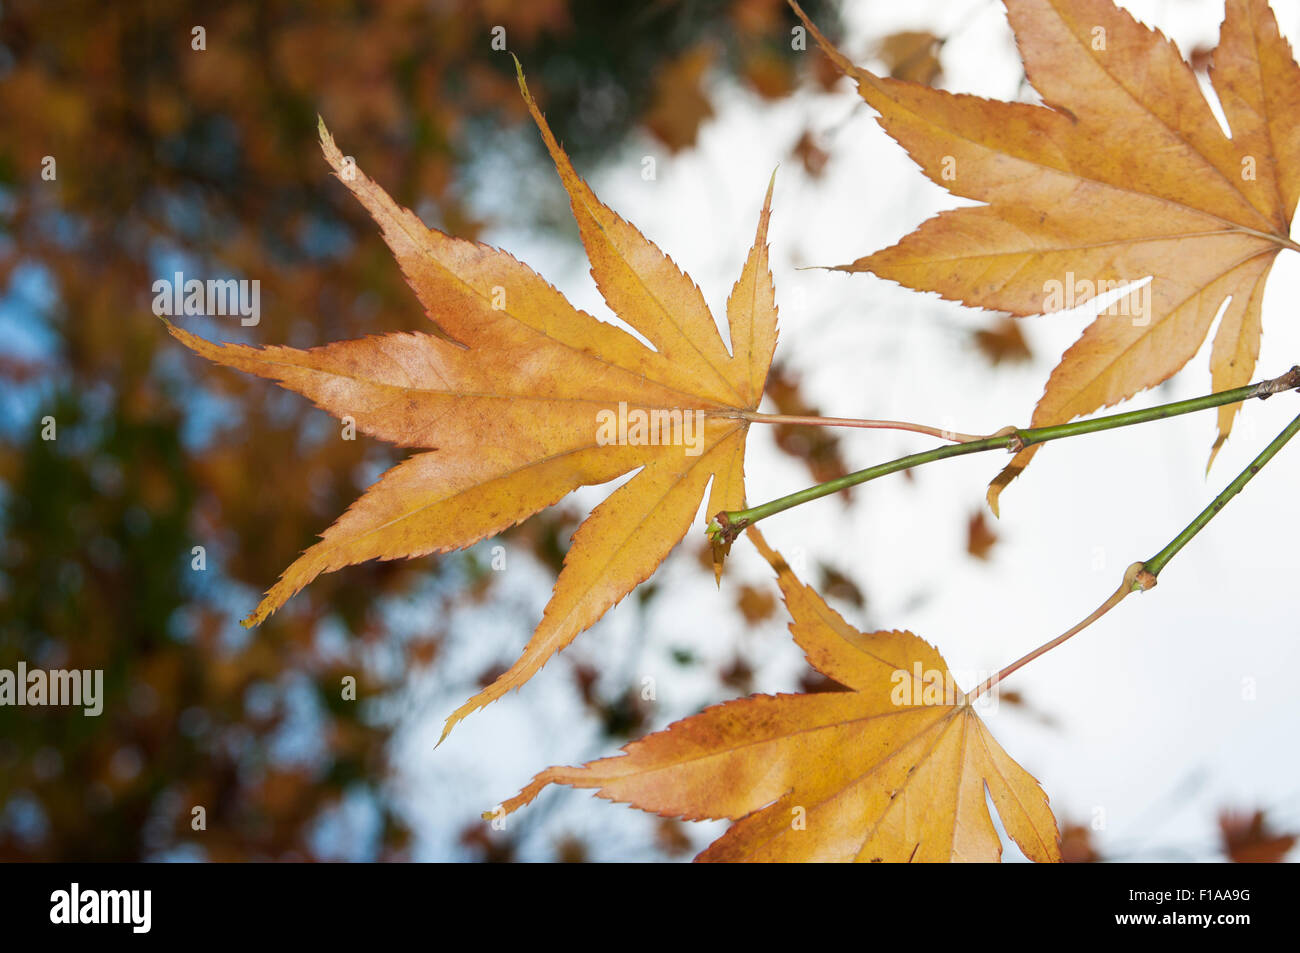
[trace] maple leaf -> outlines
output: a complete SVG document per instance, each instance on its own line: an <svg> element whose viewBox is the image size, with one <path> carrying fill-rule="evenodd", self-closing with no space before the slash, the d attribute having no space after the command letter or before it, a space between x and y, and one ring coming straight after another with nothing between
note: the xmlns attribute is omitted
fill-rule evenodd
<svg viewBox="0 0 1300 953"><path fill-rule="evenodd" d="M940 213L895 245L840 268L868 272L969 305L1025 316L1065 309L1103 292L1128 287L1083 333L1054 370L1033 415L1032 426L1057 424L1123 400L1172 376L1195 354L1227 298L1210 357L1214 391L1248 384L1259 352L1261 294L1273 259L1282 248L1300 249L1288 236L1300 189L1300 70L1265 0L1228 0L1210 78L1233 136L1225 136L1200 88L1194 71L1171 42L1107 0L1004 0L1029 79L1045 104L1006 103L946 92L875 75L850 63L797 11L840 70L857 81L860 94L879 114L880 125L907 150L929 178L954 194L986 204ZM996 514L999 493L1028 463L1038 446L1021 451L989 488L989 503ZM1221 408L1212 458L1227 438L1239 405ZM1130 287L1153 275L1145 289Z"/></svg>
<svg viewBox="0 0 1300 953"><path fill-rule="evenodd" d="M576 309L539 275L503 251L431 230L343 156L321 121L321 145L329 165L376 220L406 279L436 325L437 334L393 333L307 349L213 344L169 324L171 334L209 360L277 381L339 417L350 416L360 430L403 447L429 448L387 471L287 569L244 624L256 625L319 574L368 560L411 557L463 548L523 521L581 486L603 484L636 469L637 473L605 499L576 531L544 615L518 662L449 717L443 737L465 715L521 685L550 658L650 575L689 529L711 478L708 513L744 508L743 459L748 423L742 413L757 408L776 343L776 310L766 242L772 190L770 181L753 245L726 305L732 347L729 353L697 286L633 226L602 204L575 171L528 91L520 71L519 86L565 185L596 282L610 308L654 345Z"/></svg>
<svg viewBox="0 0 1300 953"><path fill-rule="evenodd" d="M997 861L1002 847L985 803L988 791L1007 831L1034 861L1060 861L1059 836L1047 799L1035 779L1006 754L962 695L947 703L927 693L940 683L951 686L951 674L936 648L907 631L862 633L847 624L814 590L799 581L782 558L751 527L750 538L774 567L792 619L791 631L813 667L851 691L796 695L757 695L716 706L623 747L625 753L574 768L549 767L499 810L506 815L531 801L549 783L596 789L596 795L666 816L694 820L728 818L739 821L696 859L707 861Z"/></svg>

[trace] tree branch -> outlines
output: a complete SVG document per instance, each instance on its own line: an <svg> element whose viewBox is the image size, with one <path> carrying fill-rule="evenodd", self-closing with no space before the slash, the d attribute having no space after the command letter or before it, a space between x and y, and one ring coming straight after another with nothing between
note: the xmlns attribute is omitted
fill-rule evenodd
<svg viewBox="0 0 1300 953"><path fill-rule="evenodd" d="M1045 427L1022 429L1008 427L991 436L972 439L910 455L836 478L757 506L737 511L726 511L715 514L705 531L716 547L728 547L746 527L777 513L889 474L944 459L997 449L1005 449L1014 453L1034 444L1154 421L1253 399L1264 399L1287 390L1300 390L1300 369L1300 364L1279 377L1226 391L1144 409Z"/></svg>

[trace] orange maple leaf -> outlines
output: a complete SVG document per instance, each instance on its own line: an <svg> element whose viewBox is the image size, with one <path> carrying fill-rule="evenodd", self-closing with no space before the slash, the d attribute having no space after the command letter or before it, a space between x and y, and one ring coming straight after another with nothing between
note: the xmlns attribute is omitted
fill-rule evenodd
<svg viewBox="0 0 1300 953"><path fill-rule="evenodd" d="M244 624L256 625L319 574L368 560L410 557L462 548L519 523L581 486L603 484L633 470L639 471L598 506L577 530L542 620L517 663L450 716L443 735L461 718L524 683L550 658L650 575L689 529L711 477L708 513L744 508L743 460L748 418L760 401L776 342L777 316L766 243L772 188L769 184L754 243L728 301L730 354L696 284L635 228L602 204L579 177L529 94L520 71L520 88L563 180L598 287L612 310L654 345L647 347L630 334L576 309L539 275L503 251L431 230L344 157L321 122L321 144L329 165L376 220L405 277L441 333L386 334L307 349L213 344L169 324L170 333L193 350L215 362L277 381L366 432L400 446L429 448L387 471L288 568Z"/></svg>
<svg viewBox="0 0 1300 953"><path fill-rule="evenodd" d="M878 76L847 61L794 6L824 49L879 115L881 126L908 151L929 178L956 195L986 204L943 212L891 247L840 268L874 274L966 304L1023 316L1067 309L1110 290L1122 295L1089 326L1053 372L1033 415L1032 426L1057 424L1123 400L1174 375L1195 354L1227 298L1210 359L1214 391L1248 384L1258 357L1262 290L1273 259L1284 248L1300 250L1288 235L1300 188L1300 70L1265 0L1229 0L1210 77L1232 134L1225 136L1190 67L1173 43L1105 0L1004 0L1029 80L1045 101L1043 106L992 101ZM999 494L1040 448L1021 451L989 488L989 503L996 514ZM1239 405L1223 407L1211 459L1227 438Z"/></svg>
<svg viewBox="0 0 1300 953"><path fill-rule="evenodd" d="M503 816L526 804L551 783L596 789L596 795L660 814L692 820L728 818L739 820L696 859L707 861L997 861L1003 848L985 803L987 790L1007 831L1033 861L1060 861L1059 834L1046 797L1035 779L1005 753L962 694L945 700L937 686L951 686L951 673L936 648L909 632L891 631L864 634L849 625L813 590L799 581L782 558L751 528L751 539L775 569L792 619L791 632L814 668L852 691L797 695L757 695L716 706L623 747L625 753L574 768L550 767L498 809Z"/></svg>

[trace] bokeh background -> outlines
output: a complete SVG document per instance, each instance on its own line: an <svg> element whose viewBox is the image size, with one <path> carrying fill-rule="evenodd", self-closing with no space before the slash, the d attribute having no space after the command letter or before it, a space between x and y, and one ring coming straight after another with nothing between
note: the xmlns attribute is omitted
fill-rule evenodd
<svg viewBox="0 0 1300 953"><path fill-rule="evenodd" d="M1026 420L1052 365L1088 320L1084 314L1015 322L913 294L873 278L815 271L879 249L954 200L923 179L817 51L791 49L792 16L781 0L537 0L101 4L4 0L0 23L0 667L103 668L107 699L98 719L63 709L0 708L0 858L11 860L687 860L722 828L660 819L567 790L551 791L496 831L478 817L549 764L586 761L714 702L755 691L834 690L801 662L767 569L739 543L721 588L714 585L699 531L647 582L519 692L468 719L435 751L443 717L515 658L539 617L574 527L608 488L589 488L500 538L449 556L358 566L320 578L256 631L237 624L281 570L400 454L363 436L344 441L337 422L275 386L206 364L171 341L151 311L153 280L171 276L258 279L262 320L183 319L211 339L299 345L428 326L370 220L329 174L316 144L317 114L364 170L432 226L510 249L588 311L614 321L590 281L562 190L521 105L509 56L491 45L498 26L578 168L603 196L694 276L718 315L747 250L769 174L779 164L771 239L783 334L764 410L910 418L975 433ZM1283 456L1163 574L1160 587L1006 683L991 724L1006 748L1044 782L1073 860L1284 859L1300 826L1297 704L1288 674L1300 660L1294 601L1300 452ZM983 487L1003 461L972 457L875 484L771 520L767 536L857 625L911 629L938 644L956 673L987 673L1072 624L1110 593L1127 563L1157 551L1295 411L1285 398L1251 407L1208 478L1211 415L1054 445L1004 497L1002 522L982 510ZM808 2L804 7L858 61L909 79L1005 99L1033 100L998 2L920 0L906 4ZM750 438L749 493L755 502L927 445L910 435L773 428ZM1222 11L1212 0L1133 3L1204 69ZM1300 362L1300 338L1287 305L1299 272L1284 256L1269 287L1261 377ZM1208 352L1136 405L1208 391ZM1276 2L1284 33L1300 32L1300 5ZM191 829L193 806L206 808L206 830ZM358 700L341 697L346 676L358 680ZM57 420L57 440L41 438L45 416Z"/></svg>

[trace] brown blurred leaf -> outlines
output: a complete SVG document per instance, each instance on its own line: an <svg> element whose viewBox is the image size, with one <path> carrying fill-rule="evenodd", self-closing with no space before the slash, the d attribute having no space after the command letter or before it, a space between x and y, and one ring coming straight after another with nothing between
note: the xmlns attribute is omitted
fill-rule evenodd
<svg viewBox="0 0 1300 953"><path fill-rule="evenodd" d="M585 663L579 663L573 667L573 674L580 696L585 704L590 707L599 707L600 703L594 689L600 673L595 667Z"/></svg>
<svg viewBox="0 0 1300 953"><path fill-rule="evenodd" d="M773 34L780 28L785 7L783 0L732 0L729 12L730 17L737 32L752 39Z"/></svg>
<svg viewBox="0 0 1300 953"><path fill-rule="evenodd" d="M967 528L967 552L973 557L980 560L988 560L991 549L998 542L999 537L989 525L985 518L982 508L970 518Z"/></svg>
<svg viewBox="0 0 1300 953"><path fill-rule="evenodd" d="M884 37L876 46L876 54L884 63L893 78L932 86L941 74L941 65L938 58L938 53L943 43L942 39L927 31L900 31Z"/></svg>
<svg viewBox="0 0 1300 953"><path fill-rule="evenodd" d="M676 819L664 817L659 819L656 825L656 842L660 850L670 856L679 856L692 850L693 846L690 838L686 835L684 825Z"/></svg>
<svg viewBox="0 0 1300 953"><path fill-rule="evenodd" d="M1091 835L1091 829L1087 826L1080 824L1066 823L1062 826L1061 837L1061 857L1063 863L1093 863L1100 862L1103 858L1093 845Z"/></svg>
<svg viewBox="0 0 1300 953"><path fill-rule="evenodd" d="M557 843L555 849L555 858L558 863L587 863L589 859L588 851L585 842L574 834L566 834Z"/></svg>
<svg viewBox="0 0 1300 953"><path fill-rule="evenodd" d="M730 664L723 668L719 675L720 681L742 695L749 695L753 689L753 669L743 658L737 655Z"/></svg>
<svg viewBox="0 0 1300 953"><path fill-rule="evenodd" d="M809 669L801 678L799 683L800 691L805 694L812 694L828 692L840 692L851 691L851 689L814 669Z"/></svg>
<svg viewBox="0 0 1300 953"><path fill-rule="evenodd" d="M424 668L430 666L436 659L442 644L442 637L438 635L420 637L412 640L407 646L408 660L412 668Z"/></svg>
<svg viewBox="0 0 1300 953"><path fill-rule="evenodd" d="M805 129L792 151L793 155L800 160L809 175L816 178L821 176L829 159L829 153L819 145L810 129Z"/></svg>
<svg viewBox="0 0 1300 953"><path fill-rule="evenodd" d="M1016 321L1009 316L1003 315L993 327L976 331L973 335L975 345L984 356L995 366L1005 361L1009 363L1018 363L1031 360L1032 354Z"/></svg>
<svg viewBox="0 0 1300 953"><path fill-rule="evenodd" d="M820 590L823 595L843 600L859 608L865 607L866 600L861 590L854 581L830 565L823 563L819 565L821 580Z"/></svg>
<svg viewBox="0 0 1300 953"><path fill-rule="evenodd" d="M516 858L516 847L512 839L505 832L491 832L488 823L476 822L463 827L458 843L472 852L480 863L512 863Z"/></svg>
<svg viewBox="0 0 1300 953"><path fill-rule="evenodd" d="M600 672L595 667L585 663L578 663L573 668L574 679L583 702L600 719L604 733L611 737L628 737L638 733L647 721L651 710L651 703L643 699L638 686L631 686L616 698L608 700L597 689Z"/></svg>
<svg viewBox="0 0 1300 953"><path fill-rule="evenodd" d="M741 586L736 598L736 604L748 624L753 625L770 617L774 612L776 605L775 594L768 588L761 588L746 584Z"/></svg>
<svg viewBox="0 0 1300 953"><path fill-rule="evenodd" d="M1219 824L1224 852L1231 861L1237 863L1280 863L1295 844L1298 836L1291 834L1281 834L1271 831L1263 810L1255 810L1252 815L1226 808L1219 815Z"/></svg>
<svg viewBox="0 0 1300 953"><path fill-rule="evenodd" d="M509 668L501 663L494 663L481 671L475 679L477 685L482 688L492 684Z"/></svg>
<svg viewBox="0 0 1300 953"><path fill-rule="evenodd" d="M651 132L673 152L694 146L701 124L713 116L712 106L703 89L703 80L718 53L712 43L701 43L683 54L660 71L655 80L653 98L644 118L644 123Z"/></svg>
<svg viewBox="0 0 1300 953"><path fill-rule="evenodd" d="M788 60L767 49L757 49L749 52L743 59L740 72L759 95L767 99L778 99L789 95L795 88L795 75L792 66Z"/></svg>

